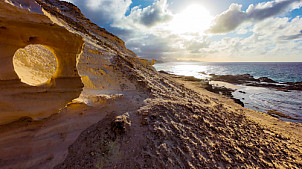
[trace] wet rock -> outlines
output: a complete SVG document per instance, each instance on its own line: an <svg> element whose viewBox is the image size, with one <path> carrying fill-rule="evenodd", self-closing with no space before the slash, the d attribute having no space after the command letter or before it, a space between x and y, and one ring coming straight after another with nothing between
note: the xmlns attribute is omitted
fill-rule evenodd
<svg viewBox="0 0 302 169"><path fill-rule="evenodd" d="M222 87L215 87L209 84L209 86L205 88L207 90L215 93L220 94L232 99L233 101L234 99L234 102L242 106L243 107L244 107L244 103L239 99L237 99L233 97L232 93L234 90L228 88ZM245 94L246 93L242 91L238 91L240 92Z"/></svg>
<svg viewBox="0 0 302 169"><path fill-rule="evenodd" d="M204 72L197 72L204 75L208 75Z"/></svg>
<svg viewBox="0 0 302 169"><path fill-rule="evenodd" d="M211 74L211 80L218 81L222 81L230 83L241 84L243 84L247 82L260 82L260 80L254 78L254 77L249 74L235 75L219 75Z"/></svg>
<svg viewBox="0 0 302 169"><path fill-rule="evenodd" d="M260 82L274 83L278 83L277 82L267 77L261 77L257 79L261 81Z"/></svg>
<svg viewBox="0 0 302 169"><path fill-rule="evenodd" d="M169 74L168 72L161 70L157 72L160 72L158 73Z"/></svg>
<svg viewBox="0 0 302 169"><path fill-rule="evenodd" d="M302 82L287 82L284 84L288 85L286 87L287 90L302 90Z"/></svg>
<svg viewBox="0 0 302 169"><path fill-rule="evenodd" d="M278 118L282 117L280 118L285 118L294 120L298 120L297 119L290 116L281 112L279 112L275 110L268 110L267 113L268 114L274 117Z"/></svg>
<svg viewBox="0 0 302 169"><path fill-rule="evenodd" d="M242 84L248 86L265 87L269 88L273 88L280 91L284 91L287 92L291 90L302 90L302 82L289 82L279 83L267 77L261 77L257 79L256 79L252 76L250 74L234 75L220 75L210 74L211 78L210 79L214 81L221 81L230 83L235 84ZM265 82L266 83L261 83L261 82Z"/></svg>
<svg viewBox="0 0 302 169"><path fill-rule="evenodd" d="M242 106L243 108L244 106L244 104L240 99L232 98L234 101L236 103Z"/></svg>

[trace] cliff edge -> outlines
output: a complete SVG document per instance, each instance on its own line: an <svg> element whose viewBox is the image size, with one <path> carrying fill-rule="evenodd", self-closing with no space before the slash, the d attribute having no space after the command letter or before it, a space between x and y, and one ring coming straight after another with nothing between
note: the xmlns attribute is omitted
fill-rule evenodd
<svg viewBox="0 0 302 169"><path fill-rule="evenodd" d="M228 99L201 89L188 82L179 80L158 72L147 62L138 58L134 53L126 48L122 40L96 25L86 18L77 7L70 3L56 0L6 0L0 2L0 134L0 168L302 168L302 124L284 122L263 113L243 108ZM30 73L37 71L45 72L51 76L46 82L35 86L25 83L15 71L14 58ZM50 64L32 69L30 67L43 60L56 61L57 64ZM37 48L46 58L32 59ZM40 67L54 67L54 75L44 70ZM15 56L17 49L27 47L21 56ZM52 53L54 60L48 59ZM23 55L30 55L27 60ZM41 45L33 47L28 45Z"/></svg>

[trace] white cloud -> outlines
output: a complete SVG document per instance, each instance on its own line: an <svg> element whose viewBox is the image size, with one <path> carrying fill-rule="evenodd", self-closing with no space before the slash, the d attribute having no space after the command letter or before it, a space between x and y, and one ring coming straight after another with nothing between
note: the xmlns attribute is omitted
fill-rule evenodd
<svg viewBox="0 0 302 169"><path fill-rule="evenodd" d="M299 16L291 20L286 17L281 18L270 18L262 22L256 23L251 31L252 31L252 35L248 37L242 37L224 38L220 41L212 42L209 47L216 50L214 54L208 54L209 58L214 57L228 58L229 61L233 60L242 61L293 61L302 60L302 49L301 42L297 41L293 41L292 38L296 38L296 40L302 40L301 32L301 28L302 20Z"/></svg>
<svg viewBox="0 0 302 169"><path fill-rule="evenodd" d="M116 27L122 29L128 29L138 31L143 31L141 30L147 31L160 24L162 24L170 21L173 17L171 13L168 9L167 0L159 0L148 6L144 8L140 8L139 6L134 7L131 9L131 13L127 16L123 16L122 18L114 20L111 26Z"/></svg>
<svg viewBox="0 0 302 169"><path fill-rule="evenodd" d="M113 21L122 19L129 8L132 2L131 0L66 0L78 6L85 15L86 17L90 19L94 22L101 26L103 25L112 23Z"/></svg>
<svg viewBox="0 0 302 169"><path fill-rule="evenodd" d="M166 22L171 20L172 19L172 15L167 8L167 1L165 0L161 0L156 2L152 5L142 9L136 8L134 8L131 12L131 14L127 17L132 19L138 21L139 23L149 27L156 25L156 24Z"/></svg>
<svg viewBox="0 0 302 169"><path fill-rule="evenodd" d="M229 9L216 17L215 24L211 27L210 33L227 33L226 35L217 35L213 34L205 35L199 33L183 34L179 34L170 30L168 26L173 19L178 13L172 14L169 9L169 5L166 0L158 0L144 8L137 6L132 8L130 13L127 17L125 14L131 4L131 0L109 0L111 1L99 0L91 1L90 6L86 4L89 1L73 0L69 0L75 2L84 13L88 17L96 19L96 23L101 26L107 23L111 25L110 29L115 34L124 39L127 47L143 58L166 60L174 60L179 59L213 61L293 61L297 60L302 61L302 19L299 17L289 19L283 15L294 9L300 8L301 0L277 0L256 5L250 5L246 11L242 11L242 6L237 4L232 4ZM227 32L237 30L236 32L228 33Z"/></svg>
<svg viewBox="0 0 302 169"><path fill-rule="evenodd" d="M257 6L251 5L249 7L246 11L241 11L242 5L234 4L231 5L228 10L217 16L216 17L212 26L207 32L210 33L226 33L234 30L240 26L242 24L249 21L252 22L258 22L274 16L280 15L290 11L291 10L302 7L301 6L301 0L274 0L276 1L272 1L264 3L259 3Z"/></svg>

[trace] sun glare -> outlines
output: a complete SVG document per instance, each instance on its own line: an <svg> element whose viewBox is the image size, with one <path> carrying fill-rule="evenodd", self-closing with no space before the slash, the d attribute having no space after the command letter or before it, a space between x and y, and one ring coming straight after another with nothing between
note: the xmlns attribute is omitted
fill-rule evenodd
<svg viewBox="0 0 302 169"><path fill-rule="evenodd" d="M204 31L210 27L211 22L213 18L210 14L209 11L202 6L197 4L195 5L191 5L186 8L180 13L175 15L174 19L171 21L170 26L170 30L178 34L194 34L198 33L199 34L203 34Z"/></svg>

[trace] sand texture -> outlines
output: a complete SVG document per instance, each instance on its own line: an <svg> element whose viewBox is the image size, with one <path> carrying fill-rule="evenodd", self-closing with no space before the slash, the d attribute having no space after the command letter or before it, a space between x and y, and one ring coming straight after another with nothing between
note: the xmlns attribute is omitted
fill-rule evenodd
<svg viewBox="0 0 302 169"><path fill-rule="evenodd" d="M86 18L77 7L67 2L55 0L0 0L0 9L20 12L19 18L14 17L11 12L1 13L0 32L8 31L12 33L0 37L0 52L7 54L6 60L9 64L1 62L0 77L0 169L7 169L60 169L117 168L121 169L150 168L258 168L302 168L302 124L285 122L266 114L244 108L225 97L205 90L199 80L191 80L158 72L151 66L153 62L140 59L131 51L126 48L124 42L114 35L99 27ZM31 44L56 45L53 53L58 63L55 74L43 86L33 86L23 83L13 67L13 55L16 50ZM49 59L19 58L18 64L31 66ZM9 36L15 31L14 23L28 28L18 32L24 40L19 40ZM23 67L27 79L36 80L28 74L42 73L39 66L34 69ZM5 45L15 41L27 43L15 47L7 53ZM27 41L29 37L22 35L27 29L31 36L35 30L40 38ZM58 32L58 36L49 35L48 32ZM44 37L54 40L48 42ZM63 37L64 41L56 42ZM31 63L25 65L24 60ZM48 29L42 29L43 25Z"/></svg>
<svg viewBox="0 0 302 169"><path fill-rule="evenodd" d="M69 152L64 162L54 168L80 168L83 166L90 168L209 168L301 168L302 164L301 143L301 125L282 121L259 112L243 108L236 104L231 100L206 91L197 87L190 82L178 81L184 83L186 87L179 83L177 83L165 76L162 80L166 82L166 90L173 86L173 89L182 91L182 96L178 96L174 94L173 90L169 90L162 93L153 92L157 94L162 94L167 97L162 96L146 99L147 104L136 111L127 112L127 116L128 120L131 125L126 124L124 132L117 134L111 127L114 120L114 115L109 115L103 120L92 126L82 133L72 146L69 147Z"/></svg>

